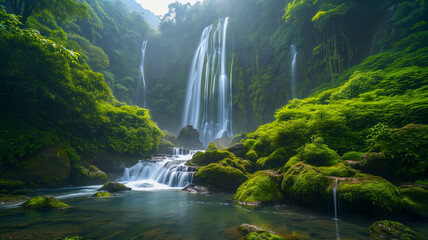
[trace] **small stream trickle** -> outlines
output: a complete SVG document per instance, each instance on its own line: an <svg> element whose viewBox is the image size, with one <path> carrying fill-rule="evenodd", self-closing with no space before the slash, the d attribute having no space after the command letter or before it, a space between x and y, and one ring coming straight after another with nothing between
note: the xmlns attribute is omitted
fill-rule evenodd
<svg viewBox="0 0 428 240"><path fill-rule="evenodd" d="M337 195L338 179L336 179L333 189L333 193L334 211L334 218L336 231L336 239L339 240L340 240L340 234L338 224L339 219L338 218L338 214L337 199Z"/></svg>

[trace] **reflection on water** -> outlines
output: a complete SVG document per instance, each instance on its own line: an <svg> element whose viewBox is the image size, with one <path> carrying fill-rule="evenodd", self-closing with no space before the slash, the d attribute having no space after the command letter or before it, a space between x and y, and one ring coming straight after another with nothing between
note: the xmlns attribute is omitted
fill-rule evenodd
<svg viewBox="0 0 428 240"><path fill-rule="evenodd" d="M74 193L81 194L71 198L63 198L63 201L74 207L68 210L52 211L36 211L24 210L19 207L0 209L0 239L53 239L73 235L78 235L93 239L226 239L231 236L223 234L225 230L244 223L267 226L275 231L288 234L292 231L296 231L299 239L336 239L335 222L329 214L312 211L285 205L268 206L254 209L237 206L230 201L231 195L224 194L204 195L197 195L176 191L136 191L124 192L112 198L98 199L89 197L98 187L89 188L63 189L44 193L60 196L70 196ZM341 221L338 221L341 239L369 239L367 228L376 219L369 219L351 215L347 216L342 214ZM424 236L428 236L427 222L402 221Z"/></svg>

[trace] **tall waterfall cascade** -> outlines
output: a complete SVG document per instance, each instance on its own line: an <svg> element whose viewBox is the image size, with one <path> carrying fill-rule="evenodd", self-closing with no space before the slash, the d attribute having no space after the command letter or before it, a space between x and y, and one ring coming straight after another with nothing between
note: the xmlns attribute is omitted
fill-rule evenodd
<svg viewBox="0 0 428 240"><path fill-rule="evenodd" d="M125 168L123 175L118 181L133 189L142 191L145 190L168 189L183 188L192 183L194 174L196 173L196 169L193 167L186 166L185 163L192 158L196 151L192 151L183 149L175 149L173 155L161 160L141 160L135 165L129 168Z"/></svg>
<svg viewBox="0 0 428 240"><path fill-rule="evenodd" d="M297 60L297 52L296 47L293 43L290 47L291 65L290 70L291 68L291 96L293 100L296 96L295 91L297 80L296 68Z"/></svg>
<svg viewBox="0 0 428 240"><path fill-rule="evenodd" d="M203 31L191 65L188 79L188 83L183 114L182 126L192 125L199 132L201 141L206 147L212 140L226 136L233 137L232 120L232 76L233 58L228 72L228 62L226 40L227 42L227 32L229 21L229 17L219 20L217 24L206 27Z"/></svg>
<svg viewBox="0 0 428 240"><path fill-rule="evenodd" d="M145 108L146 106L146 85L144 67L145 57L147 45L148 41L144 41L142 45L142 56L140 65L140 69L141 75L140 80L137 85L136 93L135 98L135 103L141 107ZM142 86L142 90L141 88Z"/></svg>

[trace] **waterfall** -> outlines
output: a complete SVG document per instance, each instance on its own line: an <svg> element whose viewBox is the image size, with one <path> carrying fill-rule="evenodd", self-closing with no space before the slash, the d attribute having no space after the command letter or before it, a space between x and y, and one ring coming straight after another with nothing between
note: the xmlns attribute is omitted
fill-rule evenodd
<svg viewBox="0 0 428 240"><path fill-rule="evenodd" d="M337 195L338 179L336 179L333 189L333 193L334 211L334 217L336 232L336 239L339 240L340 240L340 236L338 224L338 218L337 201Z"/></svg>
<svg viewBox="0 0 428 240"><path fill-rule="evenodd" d="M192 183L193 177L196 171L194 167L185 166L186 162L191 159L195 152L184 149L174 149L174 155L162 160L141 160L135 165L129 168L125 168L123 175L118 181L123 183L134 190L147 190L160 189L183 188Z"/></svg>
<svg viewBox="0 0 428 240"><path fill-rule="evenodd" d="M297 52L296 47L293 43L290 47L291 65L291 96L293 100L296 97L295 92L296 85L297 81L296 68Z"/></svg>
<svg viewBox="0 0 428 240"><path fill-rule="evenodd" d="M226 44L229 19L227 16L225 19L220 19L217 24L206 27L203 31L190 68L187 90L183 114L182 126L192 125L199 132L201 142L206 146L216 138L220 138L225 135L233 137L232 124L232 73L233 59L230 68L230 76L228 76L227 55L227 49Z"/></svg>
<svg viewBox="0 0 428 240"><path fill-rule="evenodd" d="M146 106L146 85L144 69L144 65L146 49L148 41L144 41L142 45L142 56L140 65L140 69L141 75L140 80L137 85L136 93L135 98L135 103L141 107L145 108ZM143 89L141 90L140 91L140 87L141 85Z"/></svg>

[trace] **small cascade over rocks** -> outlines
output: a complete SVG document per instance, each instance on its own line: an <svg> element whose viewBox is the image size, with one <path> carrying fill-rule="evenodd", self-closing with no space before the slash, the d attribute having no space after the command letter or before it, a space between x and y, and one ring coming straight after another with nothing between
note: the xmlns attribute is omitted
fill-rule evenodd
<svg viewBox="0 0 428 240"><path fill-rule="evenodd" d="M136 93L135 98L135 104L136 104L141 107L145 108L146 106L146 85L144 67L145 57L147 45L148 41L147 40L143 42L142 47L142 57L140 65L141 78L137 85Z"/></svg>
<svg viewBox="0 0 428 240"><path fill-rule="evenodd" d="M293 43L290 47L291 65L291 96L293 100L296 96L295 91L297 80L296 66L297 62L297 52L296 47Z"/></svg>
<svg viewBox="0 0 428 240"><path fill-rule="evenodd" d="M207 26L203 31L191 65L184 107L182 126L190 125L197 129L200 135L200 140L206 147L212 140L226 136L233 137L232 124L232 76L233 59L232 57L229 71L226 41L229 18L227 17L219 20L216 24Z"/></svg>
<svg viewBox="0 0 428 240"><path fill-rule="evenodd" d="M193 167L185 166L185 163L192 158L196 151L179 148L175 148L173 156L168 156L162 160L141 160L135 165L129 168L125 168L123 176L118 181L135 190L145 190L168 189L183 188L192 183L194 174L196 173L196 169Z"/></svg>

